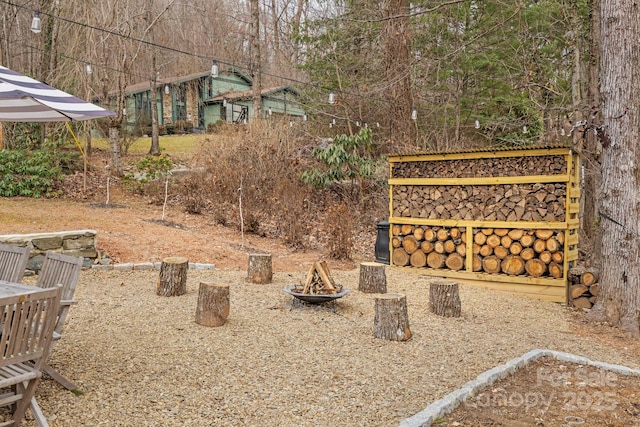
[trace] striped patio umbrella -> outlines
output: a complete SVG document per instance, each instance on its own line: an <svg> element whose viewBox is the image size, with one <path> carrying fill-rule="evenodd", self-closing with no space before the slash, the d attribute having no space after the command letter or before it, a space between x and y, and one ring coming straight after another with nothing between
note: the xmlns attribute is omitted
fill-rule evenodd
<svg viewBox="0 0 640 427"><path fill-rule="evenodd" d="M111 116L115 116L115 113L71 95L65 92L11 70L0 65L0 122L36 122L79 121Z"/></svg>

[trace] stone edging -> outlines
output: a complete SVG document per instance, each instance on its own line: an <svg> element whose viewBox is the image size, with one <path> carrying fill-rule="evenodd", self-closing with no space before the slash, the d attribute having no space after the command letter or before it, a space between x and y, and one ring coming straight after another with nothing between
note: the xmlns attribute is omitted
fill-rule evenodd
<svg viewBox="0 0 640 427"><path fill-rule="evenodd" d="M544 356L549 356L561 361L593 366L625 375L640 375L640 371L620 365L615 365L591 360L585 357L557 351L536 349L525 354L484 372L458 389L431 404L418 413L401 421L399 427L429 427L436 420L451 412L461 403L481 390L530 363Z"/></svg>
<svg viewBox="0 0 640 427"><path fill-rule="evenodd" d="M110 264L106 265L96 264L91 266L91 269L100 270L129 271L134 270L138 271L149 270L160 270L162 262L144 262L140 263L132 263ZM215 266L213 264L193 263L189 263L189 269L196 270L215 270Z"/></svg>

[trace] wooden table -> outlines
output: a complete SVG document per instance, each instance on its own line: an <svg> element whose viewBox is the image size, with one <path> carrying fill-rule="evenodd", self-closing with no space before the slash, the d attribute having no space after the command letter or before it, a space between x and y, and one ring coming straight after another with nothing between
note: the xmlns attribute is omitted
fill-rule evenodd
<svg viewBox="0 0 640 427"><path fill-rule="evenodd" d="M19 295L27 295L41 291L43 289L36 286L23 284L20 283L10 282L4 280L0 280L0 297L3 297Z"/></svg>

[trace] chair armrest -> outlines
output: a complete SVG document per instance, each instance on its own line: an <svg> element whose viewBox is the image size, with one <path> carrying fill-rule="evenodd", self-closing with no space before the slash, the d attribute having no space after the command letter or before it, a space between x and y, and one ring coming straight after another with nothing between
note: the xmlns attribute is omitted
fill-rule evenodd
<svg viewBox="0 0 640 427"><path fill-rule="evenodd" d="M60 303L61 306L66 306L78 304L78 301L76 300L61 300Z"/></svg>

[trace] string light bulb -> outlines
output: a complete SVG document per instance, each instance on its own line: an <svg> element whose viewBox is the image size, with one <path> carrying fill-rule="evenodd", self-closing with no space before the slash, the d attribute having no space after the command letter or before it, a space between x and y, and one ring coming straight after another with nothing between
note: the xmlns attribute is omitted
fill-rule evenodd
<svg viewBox="0 0 640 427"><path fill-rule="evenodd" d="M328 99L329 104L334 104L335 102L335 94L333 90L331 90L329 94Z"/></svg>
<svg viewBox="0 0 640 427"><path fill-rule="evenodd" d="M478 129L480 128L480 123L478 119L476 119L474 125L475 128Z"/></svg>
<svg viewBox="0 0 640 427"><path fill-rule="evenodd" d="M164 89L164 93L168 95L170 94L170 88L169 84L165 84Z"/></svg>
<svg viewBox="0 0 640 427"><path fill-rule="evenodd" d="M91 75L92 73L92 68L90 63L86 63L86 68L85 66L86 73L87 75Z"/></svg>
<svg viewBox="0 0 640 427"><path fill-rule="evenodd" d="M212 78L217 78L219 75L219 69L218 64L216 60L213 60L211 68L211 73L210 73Z"/></svg>
<svg viewBox="0 0 640 427"><path fill-rule="evenodd" d="M37 10L35 11L34 12L34 16L31 23L31 27L30 28L33 33L38 34L42 31L42 23L41 19L39 15L39 11Z"/></svg>
<svg viewBox="0 0 640 427"><path fill-rule="evenodd" d="M415 107L413 107L411 114L411 119L414 121L418 120L417 119L417 108Z"/></svg>

